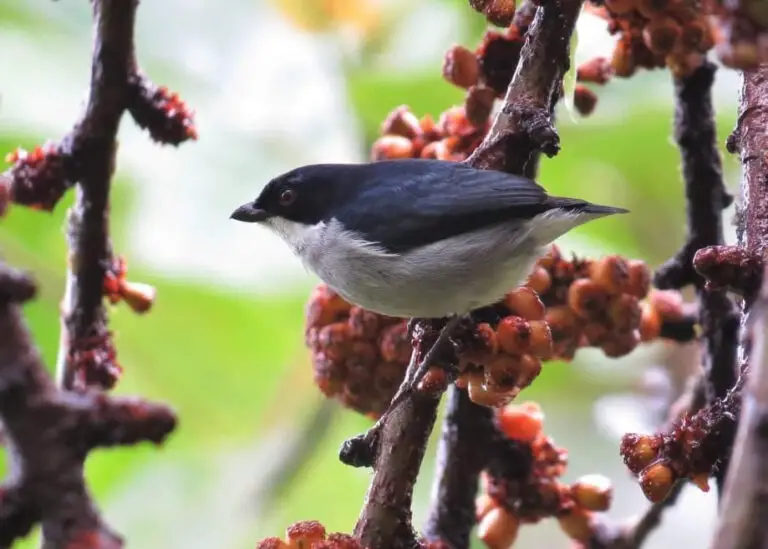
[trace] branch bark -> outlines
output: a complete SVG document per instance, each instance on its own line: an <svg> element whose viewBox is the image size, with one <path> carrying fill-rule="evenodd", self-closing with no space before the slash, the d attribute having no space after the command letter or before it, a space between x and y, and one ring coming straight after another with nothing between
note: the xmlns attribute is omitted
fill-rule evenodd
<svg viewBox="0 0 768 549"><path fill-rule="evenodd" d="M685 243L677 254L657 270L654 283L660 288L680 289L689 284L695 286L699 305L699 322L702 328L706 351L703 355L703 366L707 379L707 399L710 403L726 395L736 382L736 358L739 318L735 305L724 290L706 286L706 280L695 271L693 260L697 252L706 247L723 245L722 212L733 200L724 187L721 161L716 139L716 128L711 93L716 68L713 63L706 61L689 76L675 79L676 108L675 113L675 138L680 150L687 208L687 234ZM721 490L727 466L727 452L724 452L723 465L715 475Z"/></svg>
<svg viewBox="0 0 768 549"><path fill-rule="evenodd" d="M82 117L64 142L65 153L77 160L80 179L77 187L76 202L69 214L69 230L70 254L64 301L62 305L62 332L57 367L58 383L66 389L74 389L77 370L73 358L74 352L94 342L108 338L107 314L103 304L103 283L106 271L112 260L109 232L109 200L110 184L114 168L119 124L130 98L128 83L130 78L136 71L134 47L134 33L135 15L139 0L101 0L93 2L95 32L89 97Z"/></svg>
<svg viewBox="0 0 768 549"><path fill-rule="evenodd" d="M475 522L475 499L478 488L479 475L486 466L495 432L492 409L473 403L465 390L452 386L449 392L447 408L442 429L442 434L437 456L436 472L433 484L430 511L424 531L425 537L432 541L441 540L452 548L467 548L470 544L470 535Z"/></svg>
<svg viewBox="0 0 768 549"><path fill-rule="evenodd" d="M413 488L417 479L430 435L434 426L441 395L411 390L410 381L418 366L419 359L435 340L418 333L419 344L414 347L404 381L393 402L397 401L396 405L390 408L372 431L372 440L358 439L357 445L369 444L372 453L374 474L367 492L362 510L353 533L363 547L374 549L416 549L420 543L412 525L412 513L411 509ZM401 391L407 391L407 398L397 399Z"/></svg>
<svg viewBox="0 0 768 549"><path fill-rule="evenodd" d="M161 443L177 424L173 412L164 406L127 398L112 398L100 393L59 392L47 374L24 323L19 303L34 296L34 283L23 275L0 264L0 417L8 440L10 468L14 473L0 488L0 547L10 547L15 540L26 535L37 522L42 523L43 549L61 549L86 546L92 549L116 549L122 546L122 539L105 524L90 496L84 480L84 463L89 452L98 447L131 444L142 441Z"/></svg>
<svg viewBox="0 0 768 549"><path fill-rule="evenodd" d="M542 152L552 157L559 149L559 138L554 127L554 106L557 101L564 76L569 68L569 45L582 4L582 0L555 0L537 8L532 2L523 2L516 15L516 24L527 33L515 73L505 95L503 107L497 115L485 139L465 162L476 168L499 170L534 178ZM453 549L467 549L470 545L470 536L475 523L475 502L480 474L490 459L496 433L491 411L470 401L465 391L452 387L442 431L429 514L425 528L425 537L431 541L441 541Z"/></svg>
<svg viewBox="0 0 768 549"><path fill-rule="evenodd" d="M528 37L522 50L516 72L507 90L502 109L497 115L484 141L466 161L474 167L499 170L517 174L529 173L527 166L537 152L542 152L551 158L560 150L559 137L552 122L551 107L559 93L563 78L569 67L569 43L584 0L552 0L539 7L528 31Z"/></svg>
<svg viewBox="0 0 768 549"><path fill-rule="evenodd" d="M712 547L718 549L748 549L763 547L768 534L765 518L768 513L768 469L765 458L768 447L768 355L766 348L768 333L768 279L763 275L763 286L759 297L755 303L745 302L747 332L742 347L741 381L744 385L740 418L722 505L723 512ZM742 167L741 182L742 201L738 231L740 243L748 253L762 258L768 248L768 159L764 153L768 148L768 136L763 129L768 126L768 65L762 65L757 69L743 74L738 121L736 129L728 141L729 150L739 153Z"/></svg>

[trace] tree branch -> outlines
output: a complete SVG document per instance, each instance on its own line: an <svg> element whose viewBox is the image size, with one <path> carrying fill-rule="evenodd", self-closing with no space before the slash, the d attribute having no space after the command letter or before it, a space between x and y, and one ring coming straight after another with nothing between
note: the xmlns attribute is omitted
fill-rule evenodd
<svg viewBox="0 0 768 549"><path fill-rule="evenodd" d="M735 305L725 291L708 286L694 268L694 257L702 248L723 245L722 212L732 201L732 197L726 192L722 176L722 166L716 140L716 129L711 94L716 68L713 63L706 61L689 76L675 79L676 108L675 113L675 138L680 150L687 207L687 234L685 244L675 256L659 268L655 276L655 283L660 288L680 289L691 283L696 289L699 305L699 322L702 328L706 351L703 355L703 366L707 379L707 399L710 403L725 396L736 381L736 358L739 318ZM727 452L723 452L723 467L719 468L716 477L721 489L727 467Z"/></svg>
<svg viewBox="0 0 768 549"><path fill-rule="evenodd" d="M437 459L430 511L424 531L426 539L433 541L441 540L453 548L469 548L471 530L475 523L475 499L478 488L479 475L487 464L495 432L492 409L476 404L470 400L466 390L453 386L449 390L448 402Z"/></svg>
<svg viewBox="0 0 768 549"><path fill-rule="evenodd" d="M367 449L372 453L374 474L365 498L364 504L353 533L363 547L374 549L415 549L419 543L411 521L412 493L435 421L441 394L412 390L410 380L416 371L420 358L436 340L422 333L415 336L419 342L414 348L405 378L398 393L392 401L397 403L389 409L370 433L373 439L357 438L356 445L369 445ZM398 398L401 392L407 392L407 398Z"/></svg>
<svg viewBox="0 0 768 549"><path fill-rule="evenodd" d="M168 408L134 399L114 399L98 393L60 393L49 378L24 324L18 302L30 298L34 292L32 280L0 264L0 407L0 416L8 441L11 476L0 489L0 547L10 547L15 539L25 536L37 522L42 522L44 549L63 549L77 546L92 549L110 549L122 547L122 539L104 524L88 492L84 479L84 462L89 452L98 447L131 444L142 441L161 443L176 425L175 415Z"/></svg>
<svg viewBox="0 0 768 549"><path fill-rule="evenodd" d="M62 306L62 333L57 366L58 382L66 389L74 389L77 370L74 358L76 352L94 341L102 341L108 338L107 314L103 304L103 280L112 260L109 232L109 195L117 145L116 138L121 117L128 104L128 80L136 70L133 31L138 0L102 0L93 2L95 32L89 98L82 118L64 141L66 154L77 160L80 179L76 189L76 202L69 214L69 234L70 252L64 302Z"/></svg>
<svg viewBox="0 0 768 549"><path fill-rule="evenodd" d="M500 170L517 174L526 173L526 166L538 151L552 157L559 151L559 137L552 123L551 110L553 99L558 96L563 77L569 68L569 43L584 0L551 0L537 9L535 18L528 30L528 37L522 50L516 72L507 90L502 108L496 117L484 141L466 161L477 168Z"/></svg>
<svg viewBox="0 0 768 549"><path fill-rule="evenodd" d="M768 340L768 280L763 273L763 286L757 301L745 304L747 329L743 343L742 381L748 376L744 386L738 428L722 505L722 515L712 548L720 549L751 549L763 546L768 534L765 517L768 513L768 469L765 458L768 447L768 354L766 347ZM762 65L758 70L743 73L743 78L737 127L728 144L731 151L740 153L742 168L741 188L742 196L740 223L738 230L740 243L748 253L763 257L768 247L768 186L766 179L768 160L764 154L768 147L768 138L764 131L768 121L768 65Z"/></svg>
<svg viewBox="0 0 768 549"><path fill-rule="evenodd" d="M551 156L557 152L559 139L553 125L553 109L559 95L563 77L569 68L569 44L582 4L582 0L555 0L537 9L532 2L523 2L515 17L515 22L526 35L517 68L505 94L504 103L485 139L465 162L476 168L502 170L511 173L535 177L541 151ZM478 490L479 476L491 457L496 432L491 411L470 401L465 391L452 387L440 443L431 504L424 535L431 541L441 541L453 549L469 548L471 531L475 524L475 498Z"/></svg>

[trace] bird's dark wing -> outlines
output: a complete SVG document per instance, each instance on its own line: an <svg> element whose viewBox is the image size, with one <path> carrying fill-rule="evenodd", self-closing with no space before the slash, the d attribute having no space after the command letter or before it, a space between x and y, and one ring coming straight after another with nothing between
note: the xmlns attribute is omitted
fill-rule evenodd
<svg viewBox="0 0 768 549"><path fill-rule="evenodd" d="M559 207L540 185L529 179L495 171L474 169L460 163L422 160L402 160L373 163L361 166L362 173L358 177L361 187L354 204L366 203L364 211L351 206L338 208L335 217L347 227L354 227L365 239L376 243L389 252L400 253L453 236L511 219L529 219L551 208Z"/></svg>

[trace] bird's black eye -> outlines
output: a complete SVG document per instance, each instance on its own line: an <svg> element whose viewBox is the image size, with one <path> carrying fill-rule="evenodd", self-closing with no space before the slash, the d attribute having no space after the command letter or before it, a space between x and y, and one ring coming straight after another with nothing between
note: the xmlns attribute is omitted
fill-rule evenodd
<svg viewBox="0 0 768 549"><path fill-rule="evenodd" d="M290 206L295 201L296 197L296 191L292 189L288 188L283 190L280 194L279 199L279 204L285 207Z"/></svg>

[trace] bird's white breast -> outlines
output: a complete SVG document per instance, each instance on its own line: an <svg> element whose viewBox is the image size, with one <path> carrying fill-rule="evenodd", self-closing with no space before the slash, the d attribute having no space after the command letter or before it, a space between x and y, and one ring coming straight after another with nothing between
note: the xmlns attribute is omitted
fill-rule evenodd
<svg viewBox="0 0 768 549"><path fill-rule="evenodd" d="M308 268L349 301L370 310L396 317L436 318L467 311L496 302L508 291L525 280L536 260L550 241L590 218L564 215L541 215L528 222L514 221L459 235L400 254L390 254L374 243L368 242L355 233L346 230L335 220L315 225L307 225L273 217L266 224L282 237Z"/></svg>

